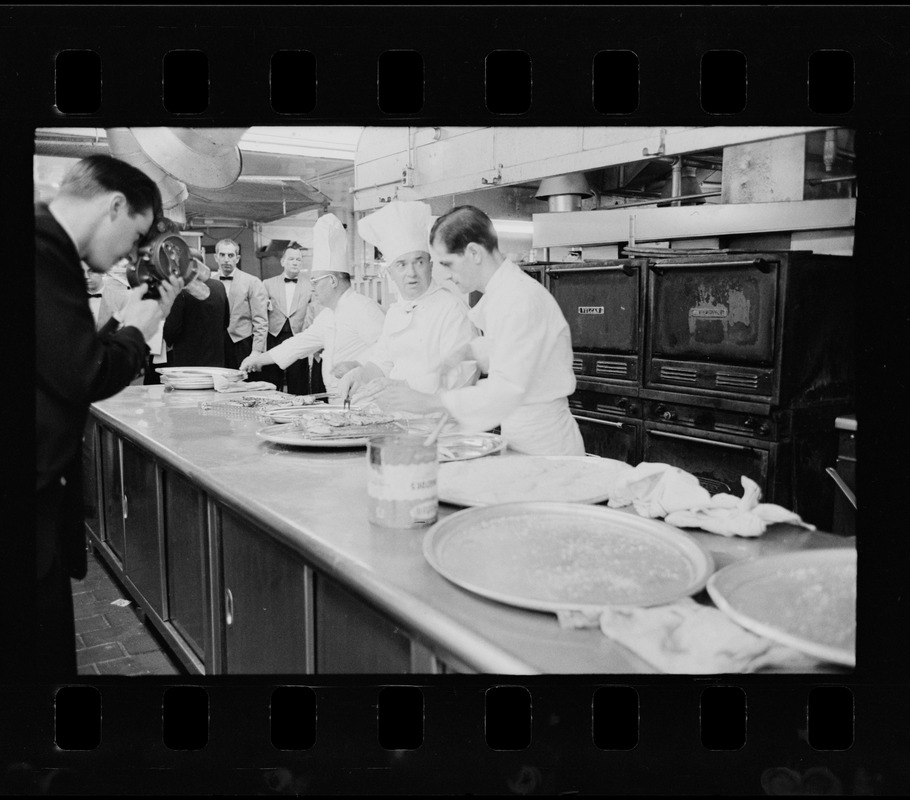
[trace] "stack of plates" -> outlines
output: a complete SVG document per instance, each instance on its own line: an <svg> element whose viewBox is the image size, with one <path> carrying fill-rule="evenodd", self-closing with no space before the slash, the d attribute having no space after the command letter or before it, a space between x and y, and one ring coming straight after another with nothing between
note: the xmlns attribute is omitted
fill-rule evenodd
<svg viewBox="0 0 910 800"><path fill-rule="evenodd" d="M214 367L171 367L156 369L165 385L175 389L214 389L214 376L219 375L231 379L241 379L243 374L240 370Z"/></svg>

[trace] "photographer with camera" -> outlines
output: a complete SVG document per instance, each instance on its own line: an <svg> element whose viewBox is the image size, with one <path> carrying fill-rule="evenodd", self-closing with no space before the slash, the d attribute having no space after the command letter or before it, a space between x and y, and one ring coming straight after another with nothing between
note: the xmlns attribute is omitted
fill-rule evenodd
<svg viewBox="0 0 910 800"><path fill-rule="evenodd" d="M126 305L118 312L119 330L112 324L97 333L87 299L81 260L94 272L105 273L124 256L136 262L138 249L162 211L160 193L154 182L138 169L108 156L91 156L78 162L62 181L58 194L49 205L37 204L35 214L36 326L36 448L37 473L36 518L37 594L35 606L37 626L35 660L30 673L42 678L76 676L75 636L70 578L81 578L87 573L81 480L81 443L90 403L114 395L128 385L146 363L147 342L158 330L185 281L173 277L156 285L157 299L143 299L150 289L146 283L134 288Z"/></svg>

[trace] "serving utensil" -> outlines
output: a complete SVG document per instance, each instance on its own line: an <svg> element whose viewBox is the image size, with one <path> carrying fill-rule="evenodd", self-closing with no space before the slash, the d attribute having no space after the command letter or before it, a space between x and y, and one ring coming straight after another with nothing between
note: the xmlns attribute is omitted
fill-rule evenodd
<svg viewBox="0 0 910 800"><path fill-rule="evenodd" d="M430 446L435 443L449 417L448 413L444 412L436 426L423 442L424 446Z"/></svg>

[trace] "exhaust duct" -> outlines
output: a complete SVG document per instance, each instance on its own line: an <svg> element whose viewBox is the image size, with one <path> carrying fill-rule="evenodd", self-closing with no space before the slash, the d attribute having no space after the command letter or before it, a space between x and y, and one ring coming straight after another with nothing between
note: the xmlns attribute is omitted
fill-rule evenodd
<svg viewBox="0 0 910 800"><path fill-rule="evenodd" d="M580 211L582 198L594 196L594 192L590 188L583 172L579 172L546 178L542 179L535 197L536 199L547 200L550 212Z"/></svg>

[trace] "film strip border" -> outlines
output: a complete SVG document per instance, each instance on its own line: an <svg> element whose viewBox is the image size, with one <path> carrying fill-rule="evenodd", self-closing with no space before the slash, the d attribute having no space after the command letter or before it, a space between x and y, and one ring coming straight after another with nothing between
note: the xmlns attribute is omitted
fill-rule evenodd
<svg viewBox="0 0 910 800"><path fill-rule="evenodd" d="M6 763L5 788L60 794L149 793L434 794L641 794L658 792L868 794L887 793L901 785L900 756L868 743L884 701L871 690L807 684L734 686L689 684L685 689L658 684L527 682L512 679L464 681L458 685L377 683L355 689L345 685L131 685L71 686L32 690L31 717L19 732L28 753Z"/></svg>
<svg viewBox="0 0 910 800"><path fill-rule="evenodd" d="M0 29L2 129L11 248L28 252L34 127L52 125L406 124L411 120L449 124L582 125L765 125L803 123L859 126L866 136L857 226L857 259L886 268L876 282L861 282L858 297L876 335L874 356L861 362L866 387L885 379L896 398L904 388L899 370L906 315L885 312L886 298L907 296L908 271L899 268L906 211L891 180L904 137L904 109L910 94L906 8L611 8L554 6L521 8L111 8L4 8ZM858 527L876 534L860 541L860 674L829 685L773 675L766 683L728 676L643 683L620 676L538 682L461 676L433 683L357 679L311 686L282 681L194 686L153 681L92 682L66 687L3 685L2 790L12 793L360 793L652 793L657 791L779 793L898 793L910 785L906 712L910 706L903 657L907 617L898 601L907 546L886 481L867 482ZM900 451L907 435L890 427L867 392L864 420L871 462L884 441ZM29 375L28 353L9 353L8 367ZM390 727L379 718L391 698L403 721ZM66 68L72 56L97 60L83 86L84 67ZM487 737L488 711L503 724L504 740ZM282 713L303 720L285 742ZM10 482L10 497L27 497L31 489L24 469L22 489ZM907 469L890 466L891 485L904 485ZM831 713L831 726L811 721Z"/></svg>

